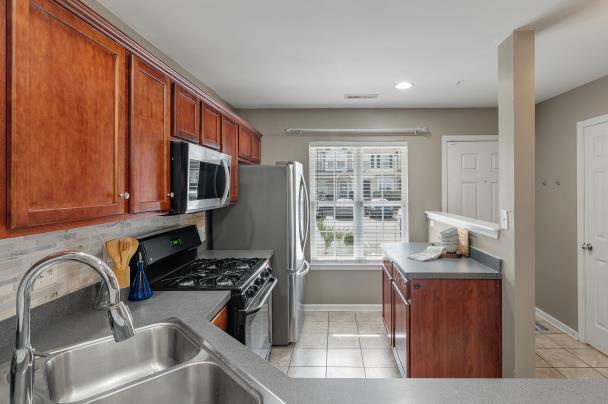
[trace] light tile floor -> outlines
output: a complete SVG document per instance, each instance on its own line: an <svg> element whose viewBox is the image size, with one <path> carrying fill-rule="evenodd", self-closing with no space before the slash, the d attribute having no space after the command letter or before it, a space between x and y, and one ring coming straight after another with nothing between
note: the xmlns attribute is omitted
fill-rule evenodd
<svg viewBox="0 0 608 404"><path fill-rule="evenodd" d="M536 378L595 379L608 379L608 356L607 356L588 345L581 343L568 335L560 331L547 322L537 318L537 323L541 325L544 329L537 328L536 337Z"/></svg>
<svg viewBox="0 0 608 404"><path fill-rule="evenodd" d="M273 347L271 355L271 363L291 377L298 378L399 378L400 374L390 346L390 342L386 335L380 312L306 312L302 335L297 343L286 347Z"/></svg>

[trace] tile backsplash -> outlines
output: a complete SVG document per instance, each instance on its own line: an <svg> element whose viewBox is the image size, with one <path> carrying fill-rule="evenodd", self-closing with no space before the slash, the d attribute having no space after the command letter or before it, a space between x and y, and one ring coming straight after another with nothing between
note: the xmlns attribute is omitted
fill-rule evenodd
<svg viewBox="0 0 608 404"><path fill-rule="evenodd" d="M86 252L102 258L111 266L112 260L107 255L103 246L106 240L127 236L136 238L145 234L174 227L192 224L196 225L203 241L205 240L206 213L172 216L159 216L135 220L112 223L0 240L0 321L15 315L16 291L21 278L33 263L54 252L73 250ZM90 270L83 269L80 263L63 263L50 268L35 282L32 297L32 305L36 306L97 282L99 279L97 274Z"/></svg>

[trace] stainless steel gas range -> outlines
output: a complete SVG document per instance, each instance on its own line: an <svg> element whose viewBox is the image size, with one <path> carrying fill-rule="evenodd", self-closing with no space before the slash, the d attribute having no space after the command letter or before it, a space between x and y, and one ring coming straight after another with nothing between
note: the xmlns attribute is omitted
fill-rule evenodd
<svg viewBox="0 0 608 404"><path fill-rule="evenodd" d="M222 258L202 258L197 256L197 249L201 244L200 237L195 225L181 228L139 239L142 256L146 265L146 273L153 290L189 291L196 290L227 290L231 292L231 298L228 305L228 331L231 335L263 358L268 359L272 344L272 292L278 281L273 275L268 258L236 258L228 255Z"/></svg>

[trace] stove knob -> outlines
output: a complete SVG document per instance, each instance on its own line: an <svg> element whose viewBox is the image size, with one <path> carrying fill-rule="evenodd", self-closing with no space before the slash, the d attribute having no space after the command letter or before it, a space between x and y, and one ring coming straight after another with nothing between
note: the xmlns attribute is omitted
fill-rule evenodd
<svg viewBox="0 0 608 404"><path fill-rule="evenodd" d="M251 289L248 289L246 293L246 297L249 298L254 297L252 296L256 293Z"/></svg>
<svg viewBox="0 0 608 404"><path fill-rule="evenodd" d="M260 286L264 283L264 280L261 278L257 278L255 281L255 285Z"/></svg>
<svg viewBox="0 0 608 404"><path fill-rule="evenodd" d="M257 292L259 290L259 286L257 285L252 285L251 288L254 292Z"/></svg>
<svg viewBox="0 0 608 404"><path fill-rule="evenodd" d="M267 269L263 271L262 276L264 278L268 278L271 274L271 273L270 269Z"/></svg>

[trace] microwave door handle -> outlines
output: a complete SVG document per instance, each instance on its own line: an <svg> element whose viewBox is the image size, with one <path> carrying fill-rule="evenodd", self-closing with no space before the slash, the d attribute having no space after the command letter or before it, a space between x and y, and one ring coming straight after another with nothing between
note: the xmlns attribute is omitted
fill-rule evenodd
<svg viewBox="0 0 608 404"><path fill-rule="evenodd" d="M271 295L277 283L277 278L271 277L268 284L270 285L262 297L258 299L260 302L253 307L248 308L244 310L245 315L253 314L259 311L266 303L268 299Z"/></svg>
<svg viewBox="0 0 608 404"><path fill-rule="evenodd" d="M230 188L230 173L228 165L225 160L221 159L221 163L223 167L226 178L225 185L225 187L221 201L220 205L224 205L228 196L228 195Z"/></svg>

